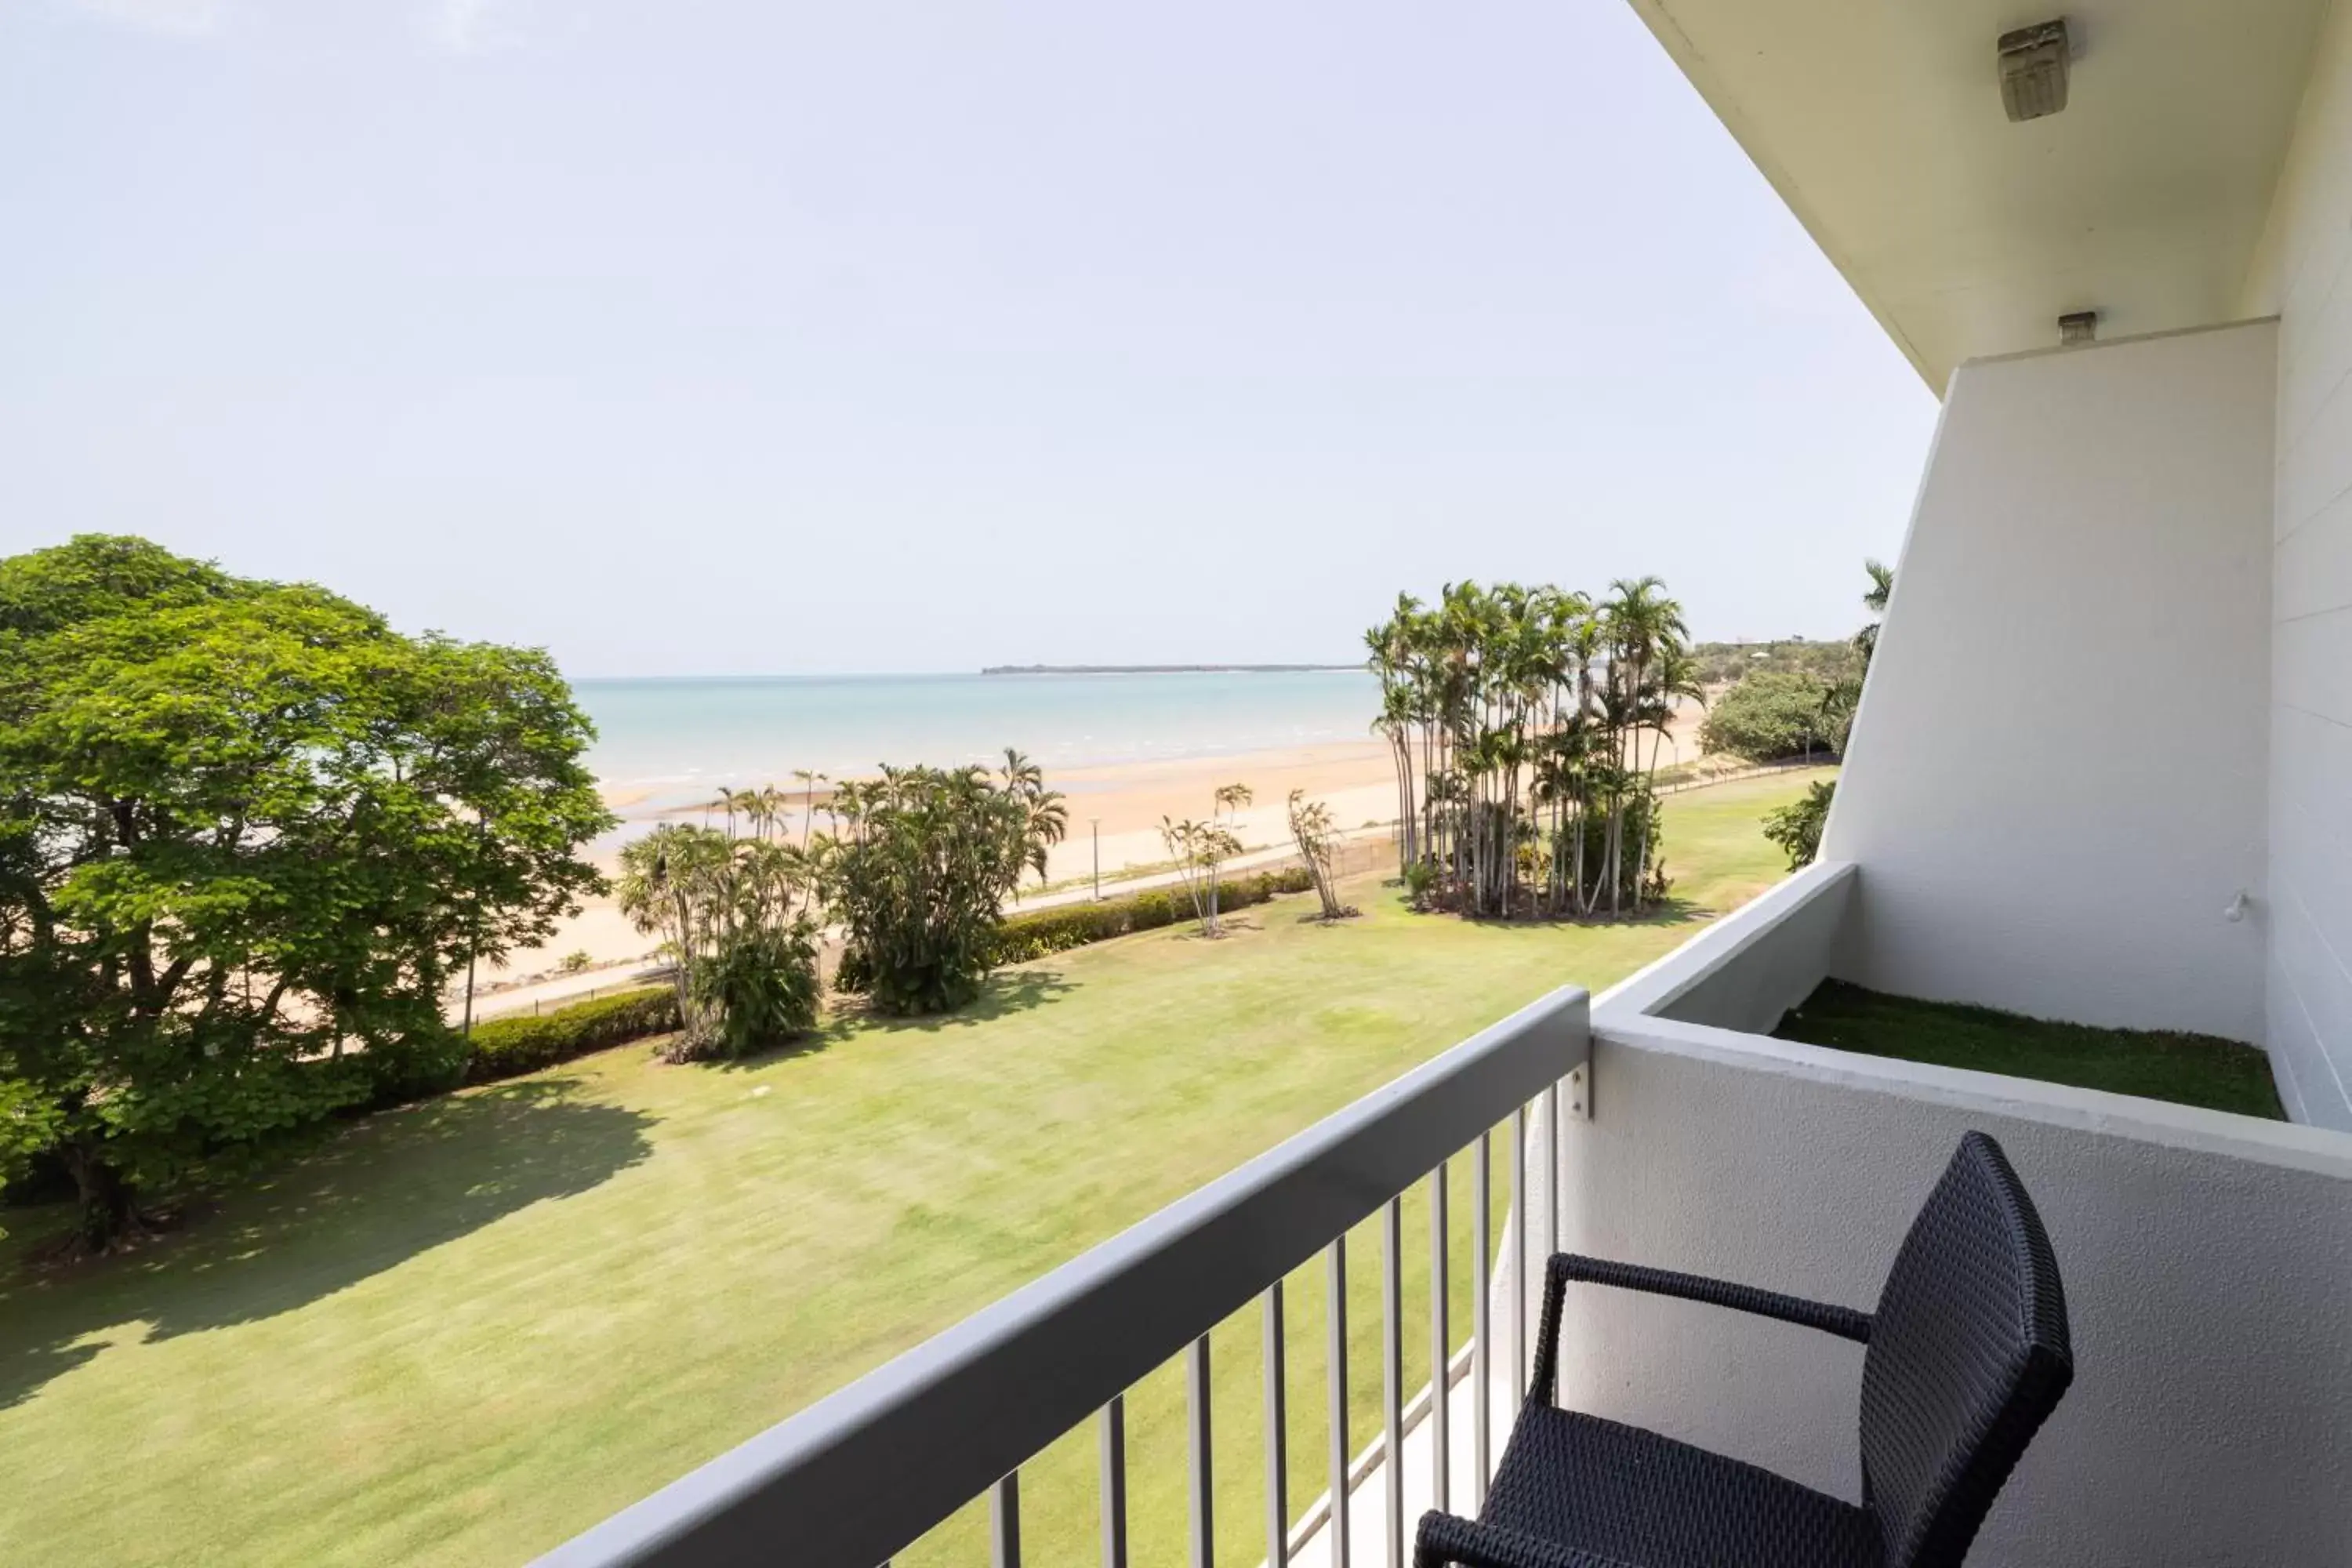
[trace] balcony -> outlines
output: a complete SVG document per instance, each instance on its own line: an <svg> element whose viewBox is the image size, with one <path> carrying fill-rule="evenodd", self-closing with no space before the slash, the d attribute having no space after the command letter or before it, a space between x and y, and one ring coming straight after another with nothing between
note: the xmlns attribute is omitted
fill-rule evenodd
<svg viewBox="0 0 2352 1568"><path fill-rule="evenodd" d="M2080 1369L2076 1384L1995 1506L1971 1562L2007 1564L2339 1563L2352 1530L2347 1436L2352 1436L2352 1144L2338 1134L2100 1093L1797 1046L1759 1034L1816 984L1859 905L1860 868L1814 866L1596 1001L1559 991L612 1519L547 1558L559 1564L885 1563L975 1499L985 1499L992 1562L1023 1563L1021 1468L1064 1435L1091 1427L1098 1457L1099 1561L1128 1563L1126 1391L1156 1369L1179 1362L1188 1401L1183 1464L1191 1563L1213 1563L1219 1475L1244 1465L1262 1501L1267 1563L1401 1563L1423 1507L1475 1510L1522 1386L1529 1347L1528 1263L1555 1244L1867 1307L1919 1199L1965 1129L2000 1138L2041 1205L2066 1277ZM1572 1292L1561 1345L1561 1403L1644 1426L1853 1498L1857 1347L1677 1302ZM1349 1451L1344 1320L1327 1323L1324 1495L1293 1498L1287 1303L1304 1267L1328 1289L1356 1268L1379 1270L1382 1371L1379 1436ZM1263 1413L1211 1407L1208 1331L1256 1302L1267 1369ZM1445 1367L1444 1397L1408 1383L1404 1262L1425 1247L1433 1287L1412 1364ZM1446 1181L1470 1172L1470 1236L1446 1236ZM1428 1232L1407 1235L1404 1195L1432 1186ZM1452 1321L1442 1284L1467 1271L1471 1321ZM1246 1453L1220 1435L1242 1414L1265 1438ZM1381 1239L1370 1258L1346 1234L1370 1218Z"/></svg>

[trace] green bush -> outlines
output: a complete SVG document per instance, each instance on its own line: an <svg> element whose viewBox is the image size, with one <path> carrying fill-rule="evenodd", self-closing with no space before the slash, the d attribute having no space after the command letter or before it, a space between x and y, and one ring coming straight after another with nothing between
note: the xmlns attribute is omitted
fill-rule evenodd
<svg viewBox="0 0 2352 1568"><path fill-rule="evenodd" d="M1019 963L1118 936L1168 926L1193 918L1191 904L1181 889L1151 889L1120 900L1055 906L1010 917L999 924L995 964ZM1236 877L1221 886L1220 908L1228 910L1265 902L1276 895L1311 890L1312 879L1303 866Z"/></svg>
<svg viewBox="0 0 2352 1568"><path fill-rule="evenodd" d="M1129 929L1139 931L1166 927L1189 914L1189 902L1176 889L1149 890L1127 900L1131 911Z"/></svg>
<svg viewBox="0 0 2352 1568"><path fill-rule="evenodd" d="M782 926L740 925L728 931L697 974L693 996L711 1026L706 1032L685 1030L664 1049L664 1058L674 1062L716 1058L735 1058L777 1046L815 1027L822 993L818 976L817 925L805 916Z"/></svg>
<svg viewBox="0 0 2352 1568"><path fill-rule="evenodd" d="M571 1005L542 1015L496 1018L474 1026L464 1080L475 1084L520 1075L591 1051L679 1028L676 994L668 985L641 988Z"/></svg>
<svg viewBox="0 0 2352 1568"><path fill-rule="evenodd" d="M1017 963L1123 934L1130 929L1131 901L1100 903L1084 902L1045 909L1011 917L999 925L995 963Z"/></svg>
<svg viewBox="0 0 2352 1568"><path fill-rule="evenodd" d="M1790 870L1799 870L1817 858L1822 834L1833 799L1834 781L1812 783L1806 795L1788 805L1769 811L1762 817L1764 835L1785 850Z"/></svg>
<svg viewBox="0 0 2352 1568"><path fill-rule="evenodd" d="M1832 686L1812 673L1765 669L1752 672L1715 700L1700 729L1702 743L1706 752L1727 753L1758 763L1772 762L1814 751L1834 754L1843 728L1828 702Z"/></svg>

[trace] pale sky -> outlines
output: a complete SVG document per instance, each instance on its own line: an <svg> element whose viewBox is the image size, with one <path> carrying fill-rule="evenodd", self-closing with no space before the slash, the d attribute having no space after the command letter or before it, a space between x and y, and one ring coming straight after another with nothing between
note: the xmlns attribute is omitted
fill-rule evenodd
<svg viewBox="0 0 2352 1568"><path fill-rule="evenodd" d="M312 578L417 628L550 647L573 676L958 669L1000 661L1351 660L1397 591L1497 576L1597 588L1617 574L1662 574L1703 637L1843 636L1860 622L1861 558L1897 551L1937 409L1928 392L1621 0L1303 0L1127 5L1093 0L0 0L0 554L90 531L135 531L251 575Z"/></svg>

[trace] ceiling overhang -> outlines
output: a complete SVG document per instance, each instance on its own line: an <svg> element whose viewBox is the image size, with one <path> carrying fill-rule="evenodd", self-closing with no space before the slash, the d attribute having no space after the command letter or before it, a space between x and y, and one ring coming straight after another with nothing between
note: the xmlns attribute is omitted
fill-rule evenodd
<svg viewBox="0 0 2352 1568"><path fill-rule="evenodd" d="M2074 6L2003 4L1994 0L1629 0L1647 25L1924 377L1937 392L1961 360L2057 344L2061 315L2096 310L2103 339L2204 325L2234 318L2286 149L2326 0L2108 0ZM2001 34L2063 14L2074 44L2069 100L2063 111L2019 123L2004 115L1995 47Z"/></svg>

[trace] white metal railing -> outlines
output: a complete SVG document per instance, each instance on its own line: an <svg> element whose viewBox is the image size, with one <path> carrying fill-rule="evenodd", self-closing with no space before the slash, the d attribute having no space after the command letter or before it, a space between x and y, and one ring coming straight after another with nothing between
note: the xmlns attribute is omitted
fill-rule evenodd
<svg viewBox="0 0 2352 1568"><path fill-rule="evenodd" d="M1459 1358L1448 1334L1445 1162L1466 1150L1473 1159L1474 1488L1489 1477L1493 1268L1489 1247L1492 1132L1509 1123L1507 1247L1526 1279L1528 1107L1543 1102L1545 1214L1557 1226L1561 1081L1588 1059L1589 998L1570 987L1546 997L631 1507L541 1560L562 1568L700 1568L789 1563L799 1568L876 1568L973 1500L986 1494L993 1568L1019 1568L1022 1560L1019 1467L1089 1418L1098 1426L1101 1563L1110 1568L1128 1563L1125 1393L1151 1370L1183 1356L1192 1568L1213 1568L1214 1499L1209 1331L1255 1299L1261 1300L1265 1350L1266 1559L1284 1568L1295 1541L1286 1502L1283 1279L1321 1252L1328 1282L1329 1496L1324 1502L1331 1568L1350 1563L1346 1312L1349 1228L1381 1215L1385 1563L1403 1562L1402 1199L1424 1177L1432 1184L1432 1434L1436 1501L1446 1507L1451 1436L1445 1386ZM1528 1355L1525 1289L1508 1291L1510 1386L1523 1389Z"/></svg>

